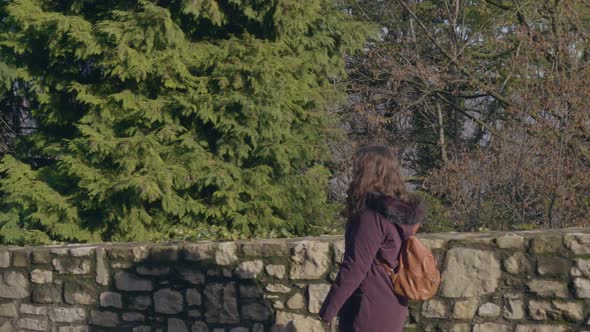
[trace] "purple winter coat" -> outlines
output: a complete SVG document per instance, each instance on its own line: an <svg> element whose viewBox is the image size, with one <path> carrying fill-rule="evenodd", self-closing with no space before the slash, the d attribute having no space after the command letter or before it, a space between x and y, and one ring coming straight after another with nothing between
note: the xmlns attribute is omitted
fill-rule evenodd
<svg viewBox="0 0 590 332"><path fill-rule="evenodd" d="M336 315L339 316L339 332L401 332L408 312L408 299L394 294L390 279L377 257L384 259L391 267L397 268L397 259L402 242L412 235L412 229L415 224L420 222L424 214L424 207L417 197L406 203L378 193L369 194L364 207L361 211L350 218L345 233L345 253L338 275L322 305L319 316L326 322L331 322Z"/></svg>

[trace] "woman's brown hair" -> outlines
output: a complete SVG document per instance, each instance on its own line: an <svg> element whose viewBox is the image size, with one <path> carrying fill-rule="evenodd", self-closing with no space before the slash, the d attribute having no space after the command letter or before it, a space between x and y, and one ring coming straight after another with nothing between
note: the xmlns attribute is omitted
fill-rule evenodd
<svg viewBox="0 0 590 332"><path fill-rule="evenodd" d="M348 190L347 207L347 213L349 217L361 210L364 207L367 194L377 192L405 202L408 200L408 192L403 178L401 172L401 165L391 149L385 146L379 145L369 145L360 148L355 153L353 159L352 181Z"/></svg>

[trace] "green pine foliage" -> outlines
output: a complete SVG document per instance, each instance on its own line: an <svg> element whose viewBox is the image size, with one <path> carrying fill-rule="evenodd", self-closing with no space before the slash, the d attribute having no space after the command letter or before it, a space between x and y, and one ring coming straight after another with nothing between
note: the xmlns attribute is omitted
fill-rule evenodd
<svg viewBox="0 0 590 332"><path fill-rule="evenodd" d="M16 152L3 157L0 168L0 243L26 243L153 240L169 238L216 238L265 237L311 234L321 230L323 223L333 218L334 207L326 199L328 172L322 165L328 156L326 140L331 128L325 109L339 97L334 82L344 75L344 55L360 48L371 29L365 24L352 21L329 0L151 0L120 1L94 0L10 0L0 4L0 81L26 82L32 116L38 129L18 140Z"/></svg>

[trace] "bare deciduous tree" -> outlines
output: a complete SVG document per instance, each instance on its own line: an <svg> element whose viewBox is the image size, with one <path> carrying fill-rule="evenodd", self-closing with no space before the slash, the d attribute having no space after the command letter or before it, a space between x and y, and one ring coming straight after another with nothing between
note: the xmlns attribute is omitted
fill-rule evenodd
<svg viewBox="0 0 590 332"><path fill-rule="evenodd" d="M357 143L384 142L397 146L408 170L421 188L442 201L459 229L557 227L583 224L588 216L590 185L590 112L587 102L590 98L589 32L590 6L585 0L544 0L531 2L482 0L382 1L354 1L350 6L353 12L382 26L380 39L369 46L365 56L350 59L350 106L343 111L343 122L349 124L349 140Z"/></svg>

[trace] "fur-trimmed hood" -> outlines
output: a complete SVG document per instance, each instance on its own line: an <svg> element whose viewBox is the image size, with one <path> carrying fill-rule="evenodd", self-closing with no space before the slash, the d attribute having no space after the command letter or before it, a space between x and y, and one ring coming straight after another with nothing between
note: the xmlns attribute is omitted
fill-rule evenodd
<svg viewBox="0 0 590 332"><path fill-rule="evenodd" d="M407 202L402 201L378 192L372 192L367 195L366 202L366 207L375 210L392 222L402 225L414 225L423 221L426 208L421 198L414 194L412 194Z"/></svg>

